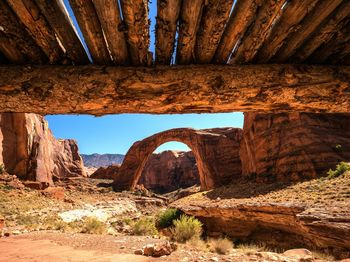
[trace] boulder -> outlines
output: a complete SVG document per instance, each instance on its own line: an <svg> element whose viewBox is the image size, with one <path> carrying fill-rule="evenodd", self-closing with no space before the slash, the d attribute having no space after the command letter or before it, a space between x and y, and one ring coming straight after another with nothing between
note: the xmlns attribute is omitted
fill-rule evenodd
<svg viewBox="0 0 350 262"><path fill-rule="evenodd" d="M136 250L135 253L136 254L142 254L145 256L159 257L167 255L169 255L174 251L177 249L177 245L174 243L167 241L163 241L165 242L161 242L153 244L148 244L145 246L140 250Z"/></svg>
<svg viewBox="0 0 350 262"><path fill-rule="evenodd" d="M62 187L48 187L42 191L42 194L47 197L59 200L64 200L65 194L64 188Z"/></svg>
<svg viewBox="0 0 350 262"><path fill-rule="evenodd" d="M242 175L250 179L254 179L258 182L283 182L298 181L315 178L324 175L330 168L334 169L337 164L342 161L349 161L350 157L350 114L327 114L297 113L260 114L256 113L245 113L243 133L243 137L240 148L240 155L242 166Z"/></svg>
<svg viewBox="0 0 350 262"><path fill-rule="evenodd" d="M11 174L15 174L21 179L48 183L53 184L54 179L59 179L64 177L77 176L85 176L85 172L82 160L79 154L77 143L73 140L59 140L55 139L48 126L48 122L42 116L34 114L16 113L1 113L0 118L0 163L4 163L6 170Z"/></svg>
<svg viewBox="0 0 350 262"><path fill-rule="evenodd" d="M51 185L47 182L43 182L31 181L24 181L23 183L25 187L26 187L37 190L43 190L49 187Z"/></svg>
<svg viewBox="0 0 350 262"><path fill-rule="evenodd" d="M148 189L161 193L166 193L181 188L185 188L199 183L199 177L198 170L195 158L192 152L170 151L164 151L158 154L152 154L148 159L138 183L143 185Z"/></svg>
<svg viewBox="0 0 350 262"><path fill-rule="evenodd" d="M7 186L11 188L21 190L25 188L24 184L16 177L18 176L8 174L7 172L2 172L4 173L0 174L0 184Z"/></svg>
<svg viewBox="0 0 350 262"><path fill-rule="evenodd" d="M288 257L296 259L300 261L301 260L306 262L307 260L312 261L312 252L306 249L291 249L286 251L282 254Z"/></svg>

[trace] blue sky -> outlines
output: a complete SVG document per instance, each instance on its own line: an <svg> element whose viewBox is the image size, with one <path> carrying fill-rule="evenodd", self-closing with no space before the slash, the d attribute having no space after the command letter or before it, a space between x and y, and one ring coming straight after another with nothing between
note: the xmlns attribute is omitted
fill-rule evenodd
<svg viewBox="0 0 350 262"><path fill-rule="evenodd" d="M224 114L195 114L173 115L159 115L131 114L109 115L101 117L97 117L85 115L66 115L46 116L50 128L53 132L56 138L72 138L78 141L80 152L88 154L95 153L118 153L125 154L131 145L135 142L158 132L173 128L182 127L190 127L198 129L217 127L243 127L243 113L226 113ZM159 152L165 150L189 150L184 144L173 142L161 145L156 151Z"/></svg>
<svg viewBox="0 0 350 262"><path fill-rule="evenodd" d="M91 154L92 153L118 153L125 154L132 144L136 141L157 133L171 128L188 127L199 129L218 127L243 127L243 113L227 113L225 114L196 114L174 115L158 115L136 114L130 114L110 115L101 117L97 117L85 115L55 115L46 116L50 128L53 132L56 138L72 138L78 141L78 145L81 153ZM152 0L150 4L151 34L151 39L150 50L154 53L155 39L154 35L156 11L156 0ZM155 151L160 152L164 150L190 150L183 143L171 142L162 145ZM78 25L67 0L63 0L65 4L74 24ZM86 49L87 48L79 27L76 27Z"/></svg>

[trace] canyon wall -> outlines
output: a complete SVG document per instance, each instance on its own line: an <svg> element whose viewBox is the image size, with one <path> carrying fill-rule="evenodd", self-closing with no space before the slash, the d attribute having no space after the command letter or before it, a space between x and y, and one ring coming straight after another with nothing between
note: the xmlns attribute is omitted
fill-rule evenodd
<svg viewBox="0 0 350 262"><path fill-rule="evenodd" d="M66 140L59 140L55 139L50 130L47 122L42 116L34 114L14 113L2 113L0 116L0 163L3 163L8 173L17 175L21 179L52 183L56 179L73 176L85 176L85 172L82 160L79 154L76 141L68 139Z"/></svg>
<svg viewBox="0 0 350 262"><path fill-rule="evenodd" d="M150 189L160 193L165 193L173 191L179 188L185 188L199 183L199 176L195 158L192 152L172 151L164 151L158 154L152 154L148 159L138 183L138 184L142 184L148 189Z"/></svg>
<svg viewBox="0 0 350 262"><path fill-rule="evenodd" d="M350 161L350 114L330 114L296 113L262 114L252 113L245 113L243 133L240 150L240 156L242 164L242 175L260 182L293 181L297 181L314 178L325 174L330 168L334 168L340 161Z"/></svg>

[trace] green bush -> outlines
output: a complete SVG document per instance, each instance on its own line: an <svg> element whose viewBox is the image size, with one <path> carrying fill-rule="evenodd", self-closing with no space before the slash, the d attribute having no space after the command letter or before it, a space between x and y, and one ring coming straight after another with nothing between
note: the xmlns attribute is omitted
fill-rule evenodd
<svg viewBox="0 0 350 262"><path fill-rule="evenodd" d="M201 236L202 232L202 223L197 219L196 218L185 215L181 215L179 219L173 221L174 226L171 230L172 236L175 241L182 243L186 242L194 238L198 238Z"/></svg>
<svg viewBox="0 0 350 262"><path fill-rule="evenodd" d="M157 227L161 228L165 228L173 225L173 221L179 218L180 216L180 211L176 209L172 208L170 208L160 213L157 218Z"/></svg>
<svg viewBox="0 0 350 262"><path fill-rule="evenodd" d="M5 173L6 169L5 171L5 167L3 163L1 163L0 166L0 175Z"/></svg>
<svg viewBox="0 0 350 262"><path fill-rule="evenodd" d="M135 235L156 235L158 232L156 228L154 219L150 217L146 217L140 219L133 224L132 225L132 233Z"/></svg>
<svg viewBox="0 0 350 262"><path fill-rule="evenodd" d="M100 221L95 218L91 217L85 219L84 228L82 231L83 233L96 234L102 234L106 232L107 231L107 227L106 224Z"/></svg>
<svg viewBox="0 0 350 262"><path fill-rule="evenodd" d="M335 146L336 151L341 151L342 147L342 145L338 144Z"/></svg>
<svg viewBox="0 0 350 262"><path fill-rule="evenodd" d="M350 170L350 168L349 164L348 164L344 162L340 162L336 167L336 169L334 170L330 169L327 173L328 174L328 178L334 178L338 177L342 175L347 171Z"/></svg>

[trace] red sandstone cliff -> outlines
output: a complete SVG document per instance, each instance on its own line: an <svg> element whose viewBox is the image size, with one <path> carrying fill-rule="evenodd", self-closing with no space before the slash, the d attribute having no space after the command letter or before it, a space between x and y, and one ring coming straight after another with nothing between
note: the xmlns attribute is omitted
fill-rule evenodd
<svg viewBox="0 0 350 262"><path fill-rule="evenodd" d="M173 191L179 188L185 188L199 183L199 176L195 158L192 152L170 151L165 151L158 154L152 154L149 158L142 173L141 177L138 182L138 184L142 184L148 189L163 193Z"/></svg>
<svg viewBox="0 0 350 262"><path fill-rule="evenodd" d="M23 179L34 180L42 182L47 182L52 184L54 179L73 176L85 176L83 163L78 151L78 146L74 140L56 140L48 127L48 123L42 116L34 114L14 113L1 113L0 118L0 163L4 163L7 172L14 174Z"/></svg>
<svg viewBox="0 0 350 262"><path fill-rule="evenodd" d="M302 113L256 114L258 113L245 113L243 138L241 142L240 152L240 156L242 164L242 174L245 176L255 175L259 182L288 181L295 181L313 178L322 175L331 168L333 168L341 161L349 161L350 157L350 114L324 114Z"/></svg>
<svg viewBox="0 0 350 262"><path fill-rule="evenodd" d="M113 180L117 177L120 166L121 165L116 164L115 165L111 165L106 167L101 167L91 174L90 178L97 179L109 179Z"/></svg>

